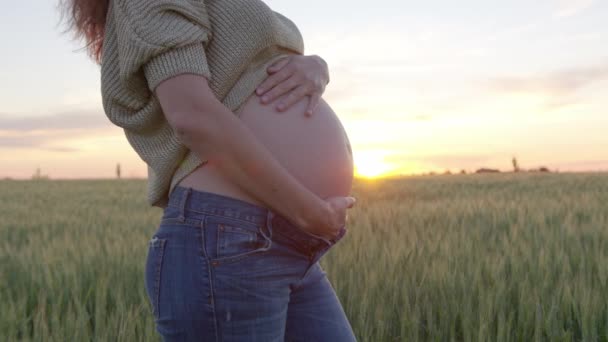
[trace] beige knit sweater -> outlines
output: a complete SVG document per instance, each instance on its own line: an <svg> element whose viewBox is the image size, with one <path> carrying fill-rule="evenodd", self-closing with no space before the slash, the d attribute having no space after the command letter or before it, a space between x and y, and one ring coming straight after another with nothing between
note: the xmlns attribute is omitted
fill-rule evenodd
<svg viewBox="0 0 608 342"><path fill-rule="evenodd" d="M160 105L153 91L160 82L177 74L190 73L205 76L216 97L237 115L242 105L255 89L267 76L266 67L286 54L304 54L304 46L301 34L293 22L284 16L272 10L260 0L111 0L108 10L101 68L101 89L103 108L110 121L123 129L129 143L148 166L148 185L147 200L151 206L166 207L169 195L178 182L207 160L200 158L179 142L174 131L165 118Z"/></svg>

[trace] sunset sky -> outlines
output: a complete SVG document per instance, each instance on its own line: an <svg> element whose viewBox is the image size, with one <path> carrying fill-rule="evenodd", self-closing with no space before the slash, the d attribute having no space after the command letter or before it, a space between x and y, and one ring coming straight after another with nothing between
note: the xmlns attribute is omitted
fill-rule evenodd
<svg viewBox="0 0 608 342"><path fill-rule="evenodd" d="M340 118L350 138L358 175L404 174L489 167L510 170L512 156L516 156L522 168L545 166L562 171L608 170L608 1L580 0L438 1L378 0L374 1L266 0L267 4L296 23L303 35L307 54L318 54L329 63L331 80L323 96ZM0 27L3 51L0 67L0 177L29 178L38 167L52 178L97 178L114 177L116 163L121 163L124 177L146 177L146 166L128 144L121 129L110 123L101 106L99 68L80 49L85 43L71 40L71 34L61 34L66 27L60 20L55 0L31 0L17 3L3 12Z"/></svg>

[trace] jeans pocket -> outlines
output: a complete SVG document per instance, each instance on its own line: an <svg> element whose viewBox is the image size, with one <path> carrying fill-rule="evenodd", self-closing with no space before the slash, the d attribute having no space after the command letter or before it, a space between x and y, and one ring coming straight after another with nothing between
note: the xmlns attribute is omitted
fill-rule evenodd
<svg viewBox="0 0 608 342"><path fill-rule="evenodd" d="M146 261L145 274L145 285L149 300L152 307L153 314L155 318L158 318L160 313L159 302L160 288L163 259L167 239L156 237L158 236L153 236L151 240L149 240L148 247L148 253Z"/></svg>
<svg viewBox="0 0 608 342"><path fill-rule="evenodd" d="M247 221L223 216L207 216L204 220L204 230L208 256L213 264L234 262L242 259L248 256L268 250L271 246L271 231L262 225Z"/></svg>

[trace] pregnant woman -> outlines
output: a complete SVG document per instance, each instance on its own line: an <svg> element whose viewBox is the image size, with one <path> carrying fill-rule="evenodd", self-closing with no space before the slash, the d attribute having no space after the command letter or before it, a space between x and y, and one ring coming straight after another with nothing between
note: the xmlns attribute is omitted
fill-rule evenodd
<svg viewBox="0 0 608 342"><path fill-rule="evenodd" d="M89 48L101 66L101 89L104 110L110 121L123 128L128 141L148 167L148 204L163 208L162 220L149 240L144 282L158 332L167 341L355 341L354 333L339 301L318 260L346 234L346 212L356 201L350 195L354 167L348 138L337 116L321 96L329 77L326 63L318 56L305 56L301 34L294 23L259 0L72 0L70 10L78 31L90 41Z"/></svg>

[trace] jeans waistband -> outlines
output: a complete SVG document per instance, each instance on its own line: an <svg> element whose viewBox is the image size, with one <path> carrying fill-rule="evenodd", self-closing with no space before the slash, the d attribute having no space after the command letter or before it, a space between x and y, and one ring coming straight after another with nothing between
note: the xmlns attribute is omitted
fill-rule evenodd
<svg viewBox="0 0 608 342"><path fill-rule="evenodd" d="M266 223L269 213L269 209L239 199L210 192L196 190L192 188L177 185L173 190L171 194L167 205L179 209L180 215L179 219L183 219L190 214L209 214L229 217L247 221L262 225Z"/></svg>
<svg viewBox="0 0 608 342"><path fill-rule="evenodd" d="M168 206L179 210L179 219L184 220L188 217L196 216L202 214L207 214L223 216L248 221L284 235L296 241L302 242L307 245L312 246L316 246L323 244L333 245L336 241L331 241L324 238L304 231L296 226L283 216L268 208L238 199L211 192L201 191L188 187L184 187L178 185L173 190L169 197ZM342 233L336 240L342 237Z"/></svg>

